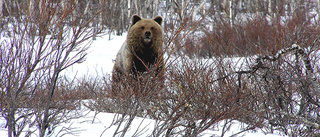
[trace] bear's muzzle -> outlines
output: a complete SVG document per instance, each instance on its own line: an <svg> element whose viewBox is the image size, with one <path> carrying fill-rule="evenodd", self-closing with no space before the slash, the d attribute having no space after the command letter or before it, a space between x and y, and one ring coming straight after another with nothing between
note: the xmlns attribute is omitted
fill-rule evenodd
<svg viewBox="0 0 320 137"><path fill-rule="evenodd" d="M150 31L146 31L144 37L144 42L147 44L151 42L151 40L152 36Z"/></svg>

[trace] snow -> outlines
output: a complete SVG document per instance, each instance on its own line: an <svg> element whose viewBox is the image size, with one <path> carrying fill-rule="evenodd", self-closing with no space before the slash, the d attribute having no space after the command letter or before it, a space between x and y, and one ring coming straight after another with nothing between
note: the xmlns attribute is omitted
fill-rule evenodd
<svg viewBox="0 0 320 137"><path fill-rule="evenodd" d="M73 137L75 136L84 137L93 136L91 137L102 136L107 137L112 136L115 130L116 130L116 126L113 126L109 127L112 122L112 121L116 114L108 113L98 113L95 117L95 112L89 111L86 117L82 117L78 119L74 120L69 123L66 123L61 126L77 128L75 129L80 132L79 133L74 135L66 134L65 137ZM140 132L142 134L138 134L138 136L150 136L152 135L152 131L156 121L155 121L151 119L145 119L137 117L138 118L135 118L129 130L125 136L125 137L129 137L133 136L136 131ZM224 122L220 122L220 123L221 124L214 128L208 130L203 133L202 132L202 137L212 137L219 136L221 135L221 131ZM249 131L242 134L239 134L239 136L250 137L280 137L280 135L270 134L265 134L260 130L256 131L258 132ZM227 137L232 135L241 131L241 126L240 122L234 121L230 131L225 134ZM60 135L65 133L63 132L62 132L58 134L55 132L53 136L58 136ZM58 131L59 129L54 130Z"/></svg>
<svg viewBox="0 0 320 137"><path fill-rule="evenodd" d="M122 36L112 36L110 41L107 35L99 37L93 42L88 51L88 54L84 62L80 64L76 64L64 71L64 73L71 77L80 77L86 75L93 75L91 76L100 75L103 73L111 74L112 69L115 57L118 51L126 38L126 33ZM112 123L115 116L122 116L118 114L102 112L98 112L92 111L87 108L82 106L84 116L59 125L55 125L56 127L51 135L51 136L55 136L74 137L74 136L85 137L91 136L92 137L103 136L107 137L112 136L116 130L116 126L110 126ZM143 130L138 136L148 136L152 135L153 128L157 121L151 119L147 119L136 117L131 125L130 129L125 136L127 137L135 135L135 132ZM222 131L223 121L216 126L205 131L201 136L207 137L211 136L212 137L220 136ZM281 135L271 134L264 134L261 130L257 129L255 132L251 131L239 134L239 136L251 137L255 137L257 136L261 137L265 136L272 137L278 137ZM240 132L243 124L235 120L234 123L230 130L224 136L229 136L236 133ZM0 117L0 136L7 136L7 128L5 128L6 120L2 117ZM32 136L36 136L37 132L35 132ZM68 134L68 132L72 132L74 134Z"/></svg>
<svg viewBox="0 0 320 137"><path fill-rule="evenodd" d="M116 116L116 114L110 113L100 113L96 114L92 111L88 111L88 114L84 117L78 118L80 119L73 120L69 123L62 124L61 126L67 127L72 126L70 127L74 127L79 131L77 135L75 136L86 137L91 136L95 137L101 135L106 137L111 136L113 135L116 130L117 126L111 126L110 128L110 125L113 121L114 116ZM154 121L150 119L136 118L133 121L132 126L129 130L125 136L130 136L134 135L136 131L150 131L139 134L139 136L147 136L150 132L154 124ZM59 134L64 134L65 132L64 131L58 134L55 132L53 136L59 136ZM66 135L67 137L71 137L75 135ZM59 129L54 130L58 132ZM142 125L139 124L142 123Z"/></svg>
<svg viewBox="0 0 320 137"><path fill-rule="evenodd" d="M88 54L86 58L86 61L80 64L76 64L67 69L65 72L68 76L72 78L76 76L77 77L85 75L95 76L98 75L102 75L99 73L111 73L113 66L113 60L115 60L116 55L121 46L125 40L127 34L125 33L121 36L112 36L110 41L109 39L108 41L108 35L96 38L91 45L88 50Z"/></svg>

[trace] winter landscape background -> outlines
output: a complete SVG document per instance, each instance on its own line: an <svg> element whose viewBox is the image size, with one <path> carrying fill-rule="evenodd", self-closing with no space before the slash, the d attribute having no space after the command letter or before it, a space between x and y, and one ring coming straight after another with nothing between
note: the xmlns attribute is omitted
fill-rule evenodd
<svg viewBox="0 0 320 137"><path fill-rule="evenodd" d="M0 136L18 136L319 136L320 122L320 89L319 85L320 53L319 1L291 0L280 1L270 0L261 1L223 0L219 1L167 0L134 0L122 1L94 0L40 0L22 1L0 0L1 19L0 40L0 90ZM130 25L130 18L134 13L146 18L151 18L160 14L163 18L164 40L165 82L154 77L152 68L137 81L129 78L123 80L121 90L111 91L111 73L115 57L126 37L126 32Z"/></svg>

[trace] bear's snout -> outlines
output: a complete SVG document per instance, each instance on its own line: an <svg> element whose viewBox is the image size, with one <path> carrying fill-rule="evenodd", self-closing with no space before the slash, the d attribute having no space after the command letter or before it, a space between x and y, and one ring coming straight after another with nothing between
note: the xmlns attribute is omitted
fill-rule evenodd
<svg viewBox="0 0 320 137"><path fill-rule="evenodd" d="M146 37L150 37L151 36L151 32L150 31L146 31L145 34Z"/></svg>
<svg viewBox="0 0 320 137"><path fill-rule="evenodd" d="M146 31L145 33L144 40L144 41L147 45L150 41L151 43L151 36L152 38L151 33L150 31Z"/></svg>

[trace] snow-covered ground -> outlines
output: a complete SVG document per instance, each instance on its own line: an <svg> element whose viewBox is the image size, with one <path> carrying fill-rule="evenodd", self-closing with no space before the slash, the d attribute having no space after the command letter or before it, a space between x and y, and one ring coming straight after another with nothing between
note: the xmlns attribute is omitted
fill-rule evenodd
<svg viewBox="0 0 320 137"><path fill-rule="evenodd" d="M53 136L58 136L62 135L66 133L66 131L60 132L58 131L63 127L75 128L73 130L79 132L73 132L76 133L72 135L70 134L66 134L65 137L72 137L76 136L83 137L97 137L101 136L106 137L113 136L117 126L110 126L111 123L116 114L110 113L105 113L101 112L97 114L95 112L87 110L85 112L87 115L78 119L73 120L69 123L65 123L58 127L53 134ZM132 123L130 128L125 137L138 136L144 137L152 135L153 128L157 121L151 119L147 119L136 117ZM220 137L224 123L224 121L221 121L218 126L212 128L207 130L200 135L203 137ZM238 136L251 137L280 137L280 135L272 134L264 134L260 129L255 131L251 131L238 134ZM240 128L244 126L240 122L234 121L230 129L224 136L228 137L243 130ZM140 132L140 134L136 134L136 132Z"/></svg>
<svg viewBox="0 0 320 137"><path fill-rule="evenodd" d="M67 69L64 73L71 77L77 76L75 77L77 77L85 75L90 75L92 76L101 75L101 73L111 73L113 66L116 55L121 46L125 40L127 34L125 33L121 36L115 36L113 35L109 41L108 35L103 36L101 37L97 37L93 42L88 50L88 54L86 57L86 61L80 64L75 64Z"/></svg>
<svg viewBox="0 0 320 137"><path fill-rule="evenodd" d="M108 39L109 36L98 37L92 44L89 49L86 61L80 64L76 64L64 71L64 73L71 77L80 77L86 75L101 75L101 73L106 73L110 74L112 70L115 57L122 44L126 38L126 33L122 36L112 36L110 42ZM51 136L63 136L70 137L74 136L87 137L112 136L116 128L115 126L109 127L113 119L117 114L100 112L96 114L96 112L90 110L85 107L81 107L86 115L77 119L72 120L67 123L62 123L61 125L57 125ZM133 136L137 130L143 129L143 132L138 136L150 136L156 121L151 119L135 118L129 130L125 136ZM223 122L221 122L218 126L210 128L202 134L202 136L215 137L221 135ZM253 137L262 136L274 137L281 136L279 135L264 134L261 130L256 130L255 132L251 131L242 133L237 136ZM224 136L229 136L238 132L241 131L241 123L236 121L231 128ZM0 117L0 136L7 136L7 130L4 126L6 121L3 117ZM72 132L74 134L67 134L68 131ZM69 130L64 130L67 126ZM35 132L35 134L31 136L37 136Z"/></svg>

